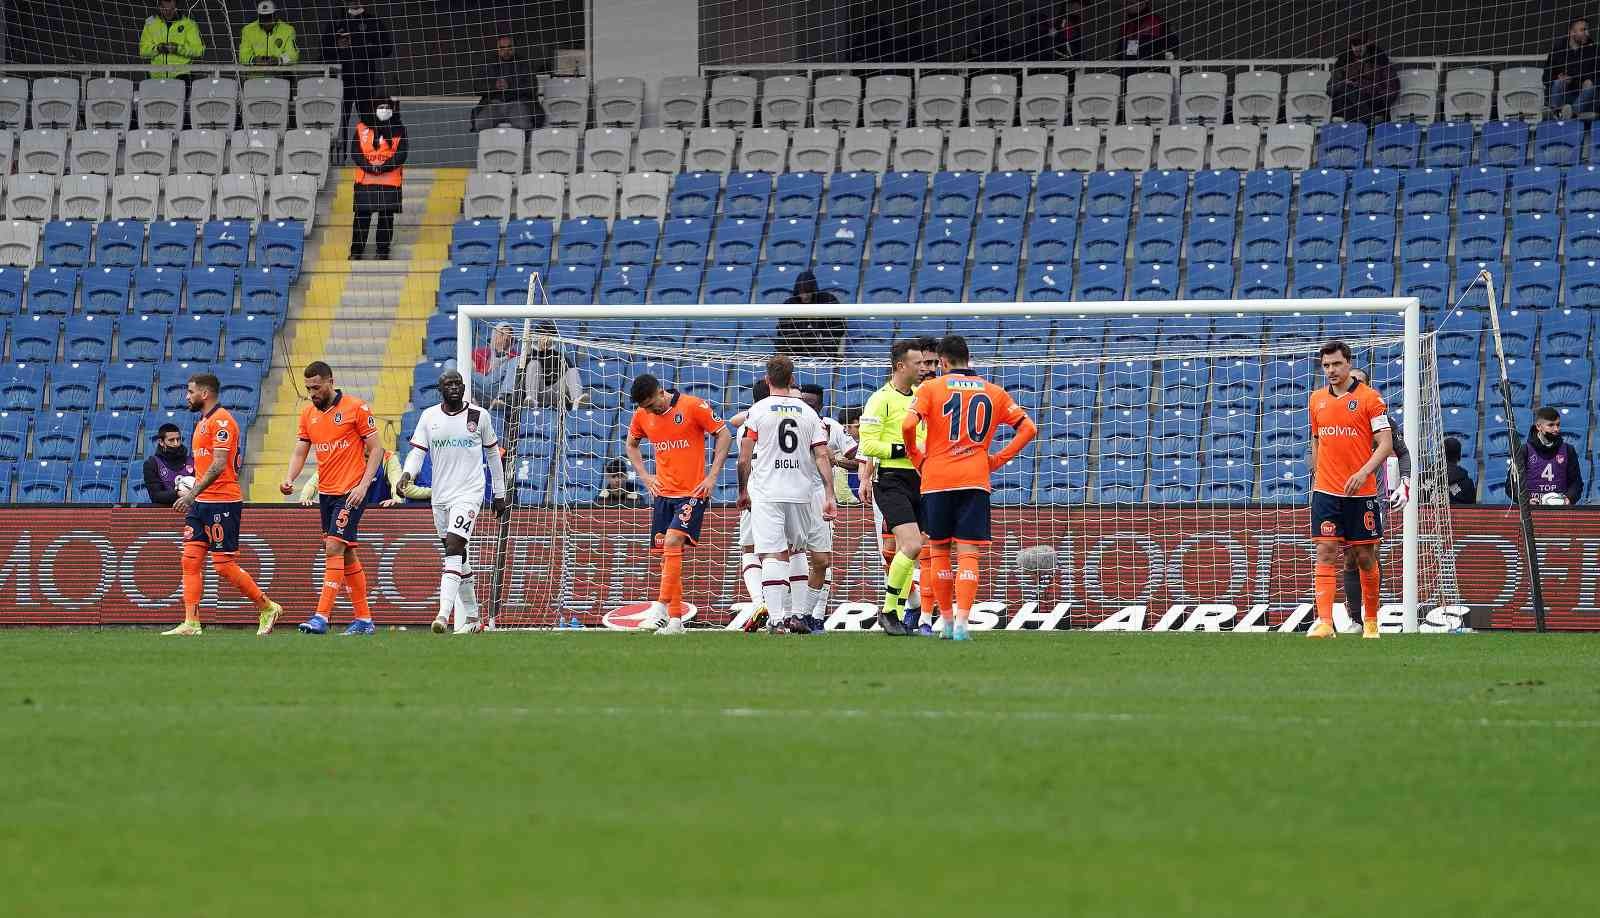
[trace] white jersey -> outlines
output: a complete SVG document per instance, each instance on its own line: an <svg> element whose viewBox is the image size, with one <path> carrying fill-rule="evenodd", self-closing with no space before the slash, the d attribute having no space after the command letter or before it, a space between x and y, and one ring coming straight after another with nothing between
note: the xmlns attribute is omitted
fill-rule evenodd
<svg viewBox="0 0 1600 918"><path fill-rule="evenodd" d="M435 506L452 507L463 504L481 506L484 500L485 484L485 450L499 446L490 413L470 401L459 413L449 414L438 404L424 410L411 437L411 446L426 451L432 462L432 502Z"/></svg>
<svg viewBox="0 0 1600 918"><path fill-rule="evenodd" d="M831 457L836 463L839 458L852 458L859 445L845 430L843 425L833 418L823 417L820 420ZM814 483L821 485L820 472L813 461L808 467Z"/></svg>
<svg viewBox="0 0 1600 918"><path fill-rule="evenodd" d="M755 442L754 453L748 488L752 501L810 504L818 486L818 478L813 449L826 443L826 435L817 414L799 397L770 396L756 403L747 414L744 436Z"/></svg>

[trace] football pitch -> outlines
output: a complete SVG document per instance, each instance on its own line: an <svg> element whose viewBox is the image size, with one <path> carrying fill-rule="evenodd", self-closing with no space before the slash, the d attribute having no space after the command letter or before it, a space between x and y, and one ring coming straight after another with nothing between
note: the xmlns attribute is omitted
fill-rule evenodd
<svg viewBox="0 0 1600 918"><path fill-rule="evenodd" d="M979 634L971 645L865 635L797 637L544 633L445 638L414 630L358 639L210 630L202 639L163 639L150 630L0 630L0 911L9 916L592 915L702 916L933 915L1551 915L1588 913L1600 895L1596 769L1600 756L1600 637L1512 635L1420 636L1317 642L1282 635Z"/></svg>

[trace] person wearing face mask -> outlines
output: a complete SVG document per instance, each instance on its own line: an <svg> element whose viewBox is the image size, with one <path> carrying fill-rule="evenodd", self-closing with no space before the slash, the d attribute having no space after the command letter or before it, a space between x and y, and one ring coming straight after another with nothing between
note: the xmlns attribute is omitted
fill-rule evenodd
<svg viewBox="0 0 1600 918"><path fill-rule="evenodd" d="M156 451L144 461L143 476L146 490L153 505L172 507L178 497L176 479L183 476L193 477L195 473L193 460L184 444L180 429L173 423L163 423L156 434Z"/></svg>
<svg viewBox="0 0 1600 918"><path fill-rule="evenodd" d="M322 40L322 60L340 64L343 87L343 100L339 132L340 143L344 142L346 127L353 113L363 111L372 103L378 100L383 81L379 62L393 55L393 44L390 32L381 19L362 2L351 1L346 4L345 16L337 18L327 27Z"/></svg>
<svg viewBox="0 0 1600 918"><path fill-rule="evenodd" d="M405 128L400 119L398 101L391 97L380 101L359 119L356 126L356 148L351 159L357 168L350 259L359 261L364 255L369 228L375 215L377 219L375 253L378 261L390 258L395 216L402 207L403 166L408 155Z"/></svg>
<svg viewBox="0 0 1600 918"><path fill-rule="evenodd" d="M1529 431L1526 440L1512 458L1512 463L1521 473L1520 477L1530 502L1537 504L1577 504L1583 495L1584 483L1579 455L1573 446L1563 440L1560 413L1553 407L1545 406L1536 410L1534 425ZM1512 488L1512 479L1508 477L1505 485L1507 494L1516 502L1518 496Z"/></svg>
<svg viewBox="0 0 1600 918"><path fill-rule="evenodd" d="M277 18L277 8L273 0L261 0L256 7L258 19L245 25L241 33L238 50L239 64L258 67L296 64L300 58L295 28L287 22ZM249 76L268 76L272 72L267 70L249 71Z"/></svg>

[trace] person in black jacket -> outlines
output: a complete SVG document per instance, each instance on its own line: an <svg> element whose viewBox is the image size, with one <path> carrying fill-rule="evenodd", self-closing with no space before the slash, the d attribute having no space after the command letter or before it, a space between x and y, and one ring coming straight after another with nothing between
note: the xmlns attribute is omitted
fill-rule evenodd
<svg viewBox="0 0 1600 918"><path fill-rule="evenodd" d="M1581 499L1584 489L1581 461L1576 448L1563 440L1560 413L1554 408L1546 406L1536 409L1534 424L1518 451L1512 457L1512 463L1517 468L1530 501L1539 504L1576 504ZM1508 496L1515 502L1518 498L1512 488L1512 480L1509 475L1505 485Z"/></svg>
<svg viewBox="0 0 1600 918"><path fill-rule="evenodd" d="M1375 37L1369 33L1361 32L1349 36L1347 49L1336 58L1329 90L1333 115L1348 122L1357 122L1370 125L1388 121L1391 107L1400 92L1398 75L1387 53L1379 48Z"/></svg>
<svg viewBox="0 0 1600 918"><path fill-rule="evenodd" d="M158 506L172 506L178 498L176 479L181 476L195 476L193 460L184 444L180 429L172 423L163 423L156 434L156 452L146 459L143 468L143 477L146 491L152 503Z"/></svg>
<svg viewBox="0 0 1600 918"><path fill-rule="evenodd" d="M324 61L339 63L343 89L343 100L338 135L339 144L343 144L347 125L353 112L359 112L362 106L377 100L384 85L379 62L393 55L393 42L388 28L378 16L367 9L365 0L347 0L345 16L334 20L327 28L322 38L322 56Z"/></svg>
<svg viewBox="0 0 1600 918"><path fill-rule="evenodd" d="M380 101L362 114L356 125L356 142L351 161L357 166L350 260L363 258L366 241L373 216L377 216L376 257L380 260L389 259L394 231L394 217L402 208L403 169L409 150L397 100L391 97Z"/></svg>
<svg viewBox="0 0 1600 918"><path fill-rule="evenodd" d="M1462 446L1459 440L1453 437L1447 437L1444 442L1444 452L1447 463L1447 475L1449 502L1453 504L1477 504L1477 497L1475 484L1466 469L1461 466Z"/></svg>
<svg viewBox="0 0 1600 918"><path fill-rule="evenodd" d="M790 356L809 357L830 357L838 355L845 328L845 322L843 318L787 317L779 320L777 328L777 347L780 353ZM798 274L791 296L785 301L785 305L838 304L838 298L830 292L820 291L815 274L808 270Z"/></svg>
<svg viewBox="0 0 1600 918"><path fill-rule="evenodd" d="M474 133L493 128L503 123L523 132L540 127L536 80L531 63L518 56L513 39L506 34L498 39L495 56L484 66L477 79L477 87L482 96L469 116Z"/></svg>
<svg viewBox="0 0 1600 918"><path fill-rule="evenodd" d="M1563 118L1569 118L1575 113L1591 113L1596 111L1596 81L1600 76L1600 53L1591 42L1586 19L1579 17L1571 20L1566 36L1549 52L1545 76L1549 83L1549 109Z"/></svg>

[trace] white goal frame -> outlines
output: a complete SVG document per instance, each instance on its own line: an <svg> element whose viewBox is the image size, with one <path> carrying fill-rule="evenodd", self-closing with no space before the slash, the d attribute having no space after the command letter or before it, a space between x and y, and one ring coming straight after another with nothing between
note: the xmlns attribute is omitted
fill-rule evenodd
<svg viewBox="0 0 1600 918"><path fill-rule="evenodd" d="M634 307L534 304L524 305L464 305L457 308L457 369L471 382L474 320L523 320L525 337L534 320L697 319L813 318L1028 317L1072 316L1153 317L1186 315L1399 314L1403 317L1403 435L1414 450L1422 443L1422 324L1418 297L1299 299L1052 302L783 305L775 304L724 305L720 304L661 305ZM1419 632L1419 562L1420 502L1413 498L1404 506L1402 535L1402 599L1405 633Z"/></svg>

